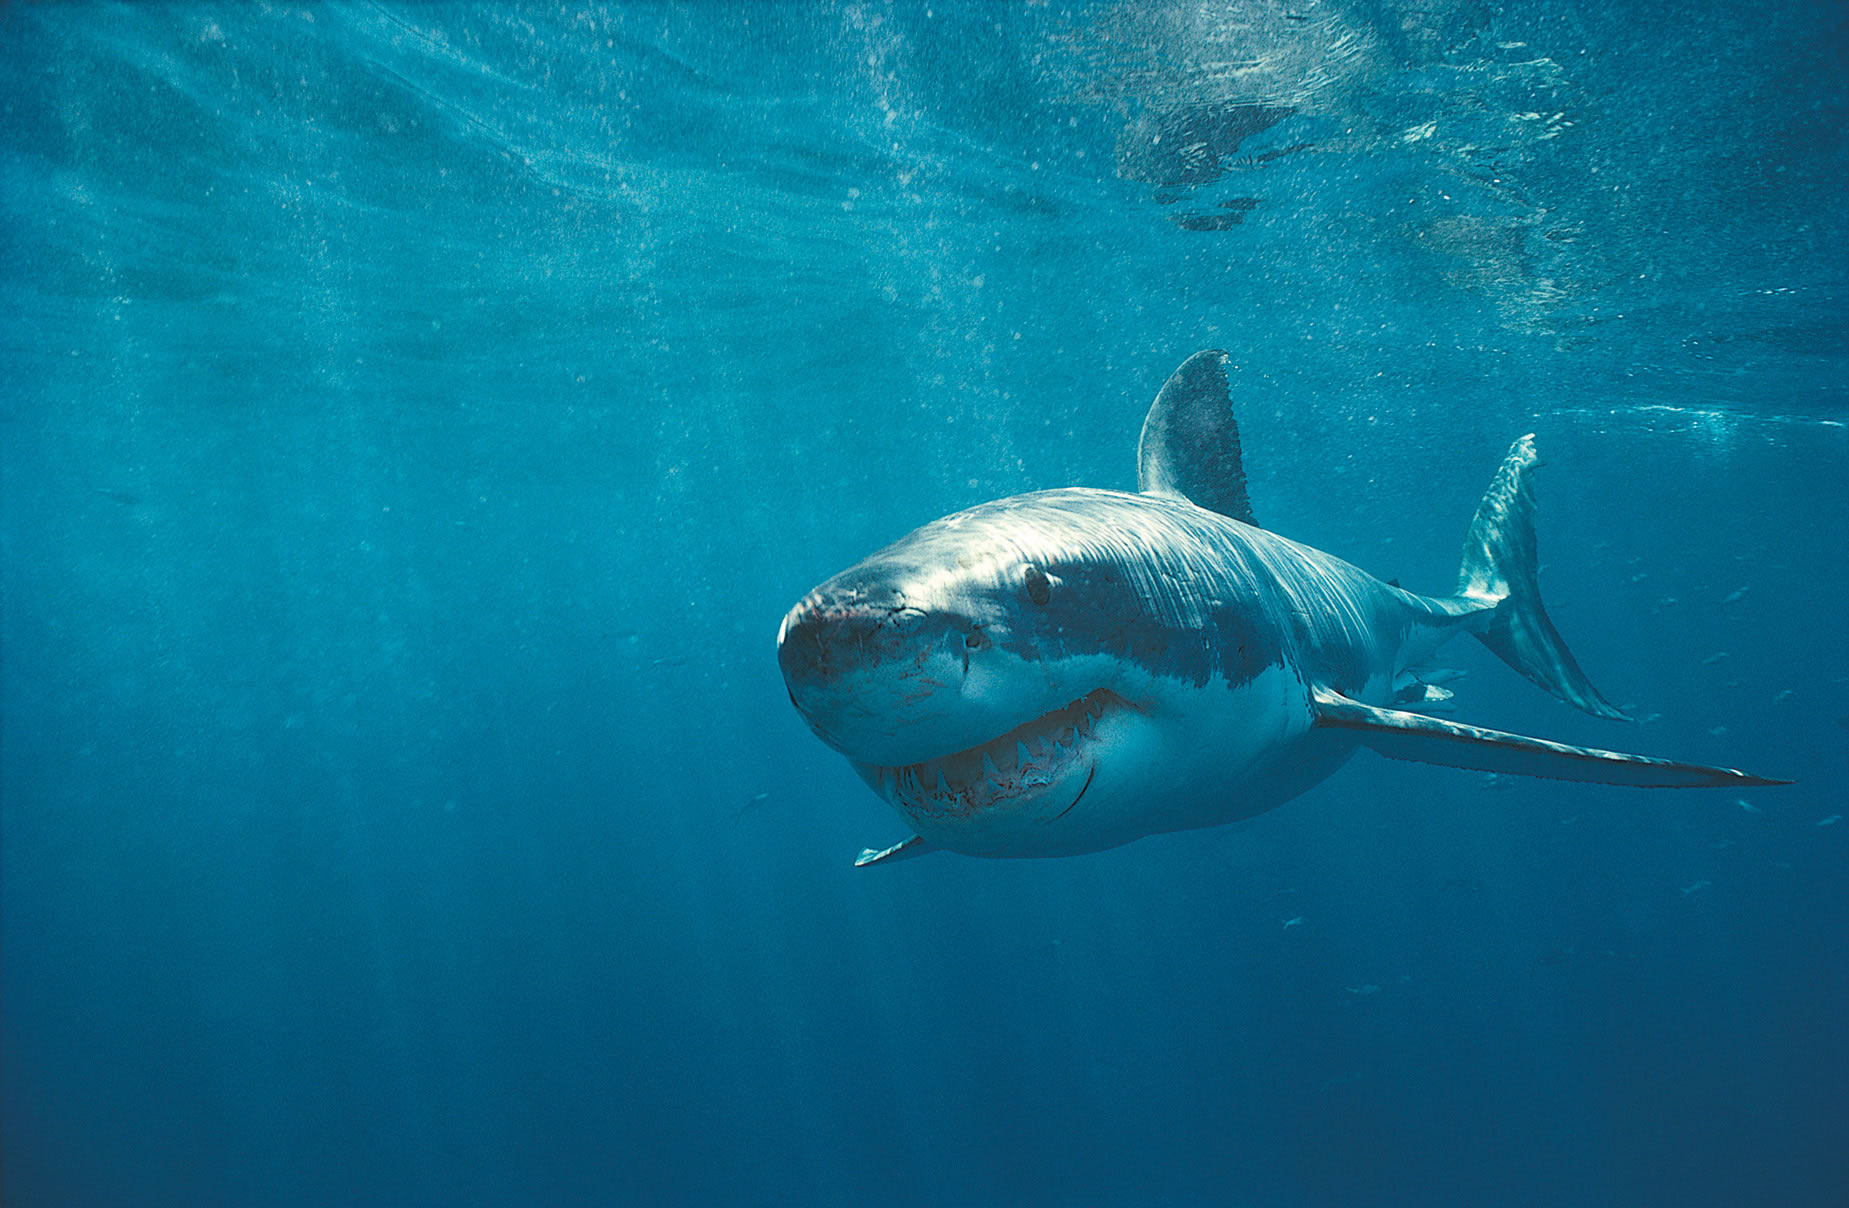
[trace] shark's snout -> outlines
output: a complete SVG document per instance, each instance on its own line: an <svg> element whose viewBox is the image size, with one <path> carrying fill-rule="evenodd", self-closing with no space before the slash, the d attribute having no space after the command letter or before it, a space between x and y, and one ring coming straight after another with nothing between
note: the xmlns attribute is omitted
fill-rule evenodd
<svg viewBox="0 0 1849 1208"><path fill-rule="evenodd" d="M989 630L956 604L909 588L891 577L856 568L812 591L785 616L778 637L778 660L791 701L818 736L857 763L887 766L915 763L970 746L1042 710L990 693L997 653Z"/></svg>
<svg viewBox="0 0 1849 1208"><path fill-rule="evenodd" d="M919 629L927 614L909 605L895 593L882 593L878 598L856 593L846 596L810 595L785 616L778 634L779 665L793 694L801 687L827 685L847 674L895 658L902 644Z"/></svg>
<svg viewBox="0 0 1849 1208"><path fill-rule="evenodd" d="M930 699L945 688L955 688L954 668L941 657L941 622L894 590L824 589L812 593L786 614L778 635L778 660L791 700L818 735L842 752L861 759L891 753L895 727L915 732L920 722L934 713Z"/></svg>
<svg viewBox="0 0 1849 1208"><path fill-rule="evenodd" d="M829 664L829 649L839 641L838 628L827 614L806 599L790 611L782 621L777 638L779 664L786 681L793 693L798 682L821 678Z"/></svg>

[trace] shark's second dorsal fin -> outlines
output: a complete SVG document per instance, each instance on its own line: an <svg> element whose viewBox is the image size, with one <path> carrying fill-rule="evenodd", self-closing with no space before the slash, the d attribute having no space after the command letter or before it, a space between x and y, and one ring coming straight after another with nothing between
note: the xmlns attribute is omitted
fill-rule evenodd
<svg viewBox="0 0 1849 1208"><path fill-rule="evenodd" d="M1226 365L1228 354L1218 349L1195 353L1174 372L1160 390L1147 415L1139 443L1139 490L1145 493L1183 497L1198 505L1256 526L1243 469L1239 433L1230 402Z"/></svg>

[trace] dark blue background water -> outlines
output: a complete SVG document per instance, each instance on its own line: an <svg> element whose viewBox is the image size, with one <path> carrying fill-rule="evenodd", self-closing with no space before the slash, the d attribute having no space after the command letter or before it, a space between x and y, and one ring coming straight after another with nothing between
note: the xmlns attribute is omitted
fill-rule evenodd
<svg viewBox="0 0 1849 1208"><path fill-rule="evenodd" d="M4 614L0 1058L6 1204L1837 1204L1849 1202L1849 822L1849 650L1842 609L1849 526L1849 32L1838 4L1304 4L1299 5L500 8L14 5L0 11L0 404ZM777 619L806 587L922 521L995 495L1071 483L1129 486L1141 412L1169 369L1203 346L1229 347L1264 379L1238 401L1260 519L1412 587L1445 589L1469 512L1511 437L1539 433L1546 584L1556 618L1599 685L1649 723L1621 728L1573 713L1473 650L1458 702L1470 721L1798 778L1748 797L1516 782L1362 757L1322 788L1255 822L1058 862L923 861L857 872L851 856L905 832L788 708L771 651ZM1246 105L1278 116L1196 184L1133 168L1139 130L1166 113Z"/></svg>

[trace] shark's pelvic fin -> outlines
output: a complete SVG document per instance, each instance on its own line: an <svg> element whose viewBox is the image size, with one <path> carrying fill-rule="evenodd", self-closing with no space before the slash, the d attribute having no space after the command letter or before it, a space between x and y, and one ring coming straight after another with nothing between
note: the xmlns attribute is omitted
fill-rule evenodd
<svg viewBox="0 0 1849 1208"><path fill-rule="evenodd" d="M1225 351L1209 350L1194 354L1175 371L1160 390L1147 415L1138 446L1140 492L1183 497L1201 507L1256 525L1248 496L1237 425L1230 402Z"/></svg>
<svg viewBox="0 0 1849 1208"><path fill-rule="evenodd" d="M1636 787L1738 787L1782 784L1790 782L1753 776L1736 770L1670 761L1645 756L1569 745L1471 726L1427 716L1363 704L1326 689L1315 688L1316 726L1357 732L1362 743L1385 757L1497 773Z"/></svg>
<svg viewBox="0 0 1849 1208"><path fill-rule="evenodd" d="M1539 591L1531 473L1540 463L1532 433L1515 441L1480 505L1465 541L1457 591L1463 597L1496 605L1486 631L1478 635L1481 641L1504 662L1554 695L1596 716L1623 720L1627 716L1598 692L1572 655L1544 609Z"/></svg>
<svg viewBox="0 0 1849 1208"><path fill-rule="evenodd" d="M934 849L920 836L914 836L883 850L865 848L854 862L856 867L861 867L884 862L888 863L927 854Z"/></svg>

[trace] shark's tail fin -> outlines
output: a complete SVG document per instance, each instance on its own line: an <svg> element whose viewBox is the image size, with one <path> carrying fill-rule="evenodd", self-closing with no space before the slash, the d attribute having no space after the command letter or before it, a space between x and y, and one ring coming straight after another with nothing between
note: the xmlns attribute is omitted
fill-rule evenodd
<svg viewBox="0 0 1849 1208"><path fill-rule="evenodd" d="M1517 671L1556 696L1595 716L1622 719L1627 716L1603 697L1585 675L1547 615L1539 593L1530 475L1539 462L1532 434L1516 440L1481 503L1465 540L1458 590L1462 596L1495 606L1486 630L1477 636L1490 650Z"/></svg>

